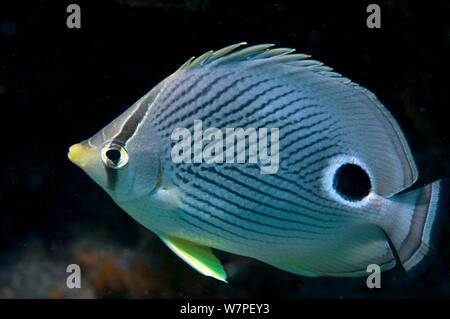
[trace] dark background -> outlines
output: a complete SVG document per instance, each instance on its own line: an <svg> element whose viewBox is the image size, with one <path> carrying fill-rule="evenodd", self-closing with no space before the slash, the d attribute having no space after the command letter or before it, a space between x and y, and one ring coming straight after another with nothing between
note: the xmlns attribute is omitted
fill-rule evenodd
<svg viewBox="0 0 450 319"><path fill-rule="evenodd" d="M154 235L140 226L125 213L86 175L67 159L68 146L94 134L192 56L242 41L252 44L272 43L306 53L374 92L398 120L408 139L420 171L419 185L450 175L449 120L448 116L450 13L448 1L317 1L294 5L299 2L186 0L182 1L146 0L74 1L2 1L0 5L0 66L1 148L0 179L0 298L85 298L138 297L142 298L213 297L333 298L424 298L450 297L450 275L449 220L445 226L435 259L426 272L417 278L405 279L397 269L382 274L382 289L367 290L365 278L347 279L322 278L312 279L290 274L251 259L218 252L229 275L229 285L202 276L178 258ZM65 289L67 264L78 263L82 269L82 289ZM71 2L81 5L81 29L68 29L66 8ZM368 29L366 7L372 2L381 6L381 29Z"/></svg>

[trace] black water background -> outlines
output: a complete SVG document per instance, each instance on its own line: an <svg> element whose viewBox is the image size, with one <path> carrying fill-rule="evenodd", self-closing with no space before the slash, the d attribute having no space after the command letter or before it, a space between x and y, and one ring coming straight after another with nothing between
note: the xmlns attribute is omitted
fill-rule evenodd
<svg viewBox="0 0 450 319"><path fill-rule="evenodd" d="M0 296L49 296L47 290L31 283L26 292L11 281L12 276L20 277L25 255L42 250L38 263L31 257L25 259L41 273L42 260L68 262L74 258L73 243L79 240L100 241L109 247L119 246L156 256L147 262L157 275L167 274L169 282L161 283L169 291L138 293L130 295L141 297L238 297L242 296L294 298L311 297L449 297L450 293L448 222L435 260L429 270L417 280L402 283L394 273L380 291L367 291L363 280L327 279L314 280L291 275L260 263L224 254L219 255L233 269L239 269L228 287L202 277L183 264L151 234L147 234L109 199L94 182L67 160L66 153L70 145L94 134L190 57L237 42L246 41L251 44L269 43L296 48L298 52L307 53L375 93L399 122L407 137L419 167L421 184L450 175L448 105L449 10L447 1L414 2L400 1L377 1L382 10L382 29L370 30L365 26L367 2L330 3L321 1L300 5L286 2L212 1L135 1L145 6L132 6L130 1L74 1L82 7L82 28L70 30L65 26L67 1L37 1L33 2L5 2L0 5L0 102L1 109L0 258ZM93 294L100 297L130 297L126 286L121 290L108 289ZM195 284L183 284L186 277L193 277ZM167 269L157 263L162 259L171 266ZM62 275L47 280L64 280Z"/></svg>

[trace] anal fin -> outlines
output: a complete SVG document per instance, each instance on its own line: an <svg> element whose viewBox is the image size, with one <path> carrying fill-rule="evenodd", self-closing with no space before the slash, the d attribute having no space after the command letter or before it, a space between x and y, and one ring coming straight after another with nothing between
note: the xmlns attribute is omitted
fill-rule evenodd
<svg viewBox="0 0 450 319"><path fill-rule="evenodd" d="M197 244L178 238L160 234L159 236L166 245L176 254L196 270L202 274L226 282L226 273L220 261L212 252L211 248Z"/></svg>

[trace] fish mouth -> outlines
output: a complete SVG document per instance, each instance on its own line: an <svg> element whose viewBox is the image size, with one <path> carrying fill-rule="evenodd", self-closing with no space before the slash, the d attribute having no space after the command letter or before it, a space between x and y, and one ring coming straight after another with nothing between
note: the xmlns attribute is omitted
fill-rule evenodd
<svg viewBox="0 0 450 319"><path fill-rule="evenodd" d="M73 145L69 148L68 157L71 162L83 168L86 168L89 164L93 162L96 157L98 156L98 152L84 141L83 142L76 144Z"/></svg>

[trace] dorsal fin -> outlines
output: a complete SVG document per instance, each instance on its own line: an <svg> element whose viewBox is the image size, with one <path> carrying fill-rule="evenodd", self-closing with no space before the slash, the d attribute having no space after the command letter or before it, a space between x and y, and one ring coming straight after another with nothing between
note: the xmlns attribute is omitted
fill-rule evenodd
<svg viewBox="0 0 450 319"><path fill-rule="evenodd" d="M359 158L364 161L374 174L374 190L381 196L392 196L413 184L417 178L417 169L407 142L400 128L392 116L371 92L339 74L329 67L318 61L311 59L309 55L293 53L295 49L283 48L272 48L273 44L265 44L250 46L239 50L235 50L246 43L238 43L216 51L209 51L196 59L192 58L183 65L175 74L207 68L210 70L222 68L240 68L248 70L252 69L255 74L267 74L290 85L297 86L299 91L306 92L323 103L329 106L329 111L336 117L342 120L341 125L353 128L348 133L351 146L350 153L358 154ZM367 135L367 124L353 120L356 109L359 116L363 116L369 121L372 131L371 135ZM376 149L385 151L385 159L380 161L380 155L376 156ZM320 85L321 94L317 93L317 85Z"/></svg>
<svg viewBox="0 0 450 319"><path fill-rule="evenodd" d="M235 51L238 48L248 43L242 42L225 47L216 51L211 50L206 52L197 58L192 57L181 66L178 71L182 70L186 71L199 67L216 65L217 66L229 63L237 63L243 61L255 61L287 64L300 67L307 67L311 70L332 77L340 78L345 82L350 83L350 80L341 76L341 74L332 71L333 69L327 66L324 66L322 62L310 59L311 55L294 53L296 49L290 48L277 48L271 49L275 44L264 44L251 46Z"/></svg>

